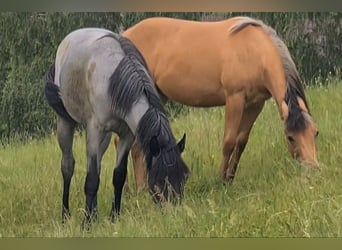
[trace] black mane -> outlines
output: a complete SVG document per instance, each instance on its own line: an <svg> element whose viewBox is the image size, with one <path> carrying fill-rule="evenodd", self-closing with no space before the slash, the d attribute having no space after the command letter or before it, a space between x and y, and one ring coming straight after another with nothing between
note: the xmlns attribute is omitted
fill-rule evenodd
<svg viewBox="0 0 342 250"><path fill-rule="evenodd" d="M148 180L150 193L155 197L153 194L162 191L166 198L170 193L165 189L167 182L171 184L177 194L182 194L185 181L189 171L187 167L180 156L180 150L172 133L168 119L155 85L149 74L145 60L137 49L128 39L121 37L119 41L125 53L124 57L113 74L110 79L111 83L109 88L109 92L112 99L112 108L119 111L124 117L130 111L133 105L142 95L146 96L150 107L141 118L138 125L136 133L137 140L145 156L148 168ZM154 190L156 184L161 190ZM157 161L152 162L153 155Z"/></svg>
<svg viewBox="0 0 342 250"><path fill-rule="evenodd" d="M288 106L289 114L288 112L288 117L285 122L286 128L293 131L301 131L305 129L308 125L307 118L304 114L299 105L298 101L298 97L302 99L309 112L310 112L308 107L307 102L305 95L303 86L296 70L295 70L294 74L286 74L287 90L285 96L285 101Z"/></svg>
<svg viewBox="0 0 342 250"><path fill-rule="evenodd" d="M300 131L306 128L308 124L307 119L308 119L304 112L300 108L297 97L300 97L303 101L310 115L310 112L305 95L303 86L297 70L295 65L289 52L287 47L283 41L279 37L274 29L264 24L262 21L253 19L248 17L237 17L237 19L242 19L230 28L230 33L236 33L249 25L257 26L261 27L265 30L272 40L274 44L278 50L284 69L286 80L287 88L285 96L285 101L288 106L289 112L287 120L285 122L287 129L295 131Z"/></svg>
<svg viewBox="0 0 342 250"><path fill-rule="evenodd" d="M120 37L119 41L125 53L125 55L110 78L111 83L109 88L109 92L112 100L112 108L120 111L124 117L131 109L134 103L138 100L141 95L145 95L150 105L150 107L146 113L142 117L137 130L137 138L146 156L150 155L150 143L153 137L157 139L158 143L161 148L177 144L172 134L167 116L158 93L146 67L146 63L141 54L131 41L124 37Z"/></svg>
<svg viewBox="0 0 342 250"><path fill-rule="evenodd" d="M173 197L174 192L180 195L179 197L182 198L183 190L185 182L189 173L189 169L188 168L180 156L181 152L171 131L170 126L165 113L162 113L154 108L150 108L141 119L137 131L137 138L144 153L147 165L149 191L152 196L154 201L158 203L157 193L162 192L165 198ZM151 148L152 142L156 143L159 151L157 154ZM170 191L170 186L168 184L172 184L172 188ZM155 189L156 184L160 189ZM152 161L153 157L155 157L156 161Z"/></svg>
<svg viewBox="0 0 342 250"><path fill-rule="evenodd" d="M150 157L152 153L150 149L150 144L153 138L154 139L162 151L163 150L170 150L177 147L176 141L172 134L168 120L165 112L161 112L154 108L150 108L144 115L141 119L137 131L137 138L140 143L145 155L146 155L147 165L149 166Z"/></svg>
<svg viewBox="0 0 342 250"><path fill-rule="evenodd" d="M128 39L120 37L119 41L125 53L125 55L110 78L109 92L112 100L112 110L119 110L124 117L131 109L134 103L138 100L141 95L145 95L151 106L164 113L165 111L155 87L154 83L147 70L145 61L140 53Z"/></svg>
<svg viewBox="0 0 342 250"><path fill-rule="evenodd" d="M125 53L126 54L130 54L134 55L139 62L147 69L148 69L147 63L146 62L139 50L137 49L129 39L121 36L119 39L119 42L122 48Z"/></svg>

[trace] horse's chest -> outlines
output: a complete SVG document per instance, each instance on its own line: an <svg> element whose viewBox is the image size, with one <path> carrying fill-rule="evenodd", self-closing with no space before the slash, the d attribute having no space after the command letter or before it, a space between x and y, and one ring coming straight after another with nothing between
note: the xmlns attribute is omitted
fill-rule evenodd
<svg viewBox="0 0 342 250"><path fill-rule="evenodd" d="M265 89L255 88L250 88L252 89L247 89L245 92L245 96L246 106L248 106L263 102L271 97L270 93Z"/></svg>

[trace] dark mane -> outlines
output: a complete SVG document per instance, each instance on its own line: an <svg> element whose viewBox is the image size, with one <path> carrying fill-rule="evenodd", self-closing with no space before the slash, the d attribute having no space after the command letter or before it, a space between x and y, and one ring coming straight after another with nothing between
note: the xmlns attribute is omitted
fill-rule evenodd
<svg viewBox="0 0 342 250"><path fill-rule="evenodd" d="M134 55L139 62L147 69L149 69L148 68L147 64L145 60L140 52L129 39L121 36L119 39L119 42L122 48L125 53L125 54L130 55L130 54Z"/></svg>
<svg viewBox="0 0 342 250"><path fill-rule="evenodd" d="M148 176L149 183L155 183L160 186L164 186L165 182L168 181L173 184L177 183L181 184L175 186L178 190L174 190L180 194L185 180L185 177L188 173L188 169L184 163L180 156L180 150L172 133L168 119L155 85L148 72L145 60L135 46L127 39L121 37L119 41L125 53L124 57L113 74L110 79L111 83L109 88L109 92L112 99L112 108L120 111L124 117L131 109L133 104L144 94L149 102L150 107L142 117L139 122L136 133L137 140L145 156L147 162L149 177ZM151 151L151 144L156 144L158 153ZM158 157L152 165L152 156ZM154 187L150 187L150 192L155 192Z"/></svg>
<svg viewBox="0 0 342 250"><path fill-rule="evenodd" d="M137 138L142 150L144 153L147 165L149 188L150 193L155 200L154 194L159 191L149 184L152 183L156 183L161 187L161 191L167 196L171 195L168 183L179 183L180 186L174 186L174 191L182 197L182 192L185 181L189 173L190 172L180 156L180 150L172 133L166 114L154 108L150 108L141 119L137 131ZM151 148L152 141L157 144L160 151L156 155ZM157 160L153 162L153 155Z"/></svg>
<svg viewBox="0 0 342 250"><path fill-rule="evenodd" d="M175 145L176 142L172 134L166 113L154 84L145 66L146 64L144 59L137 49L128 39L121 37L119 40L122 47L125 53L124 57L113 74L110 79L111 83L109 88L109 92L112 100L112 109L118 109L124 117L131 109L133 104L138 100L141 95L145 95L150 105L150 107L141 119L137 131L137 138L145 154L150 155L149 148L151 140L153 137L157 138L160 148L166 147L169 145Z"/></svg>
<svg viewBox="0 0 342 250"><path fill-rule="evenodd" d="M303 85L296 67L288 50L286 46L273 29L267 26L270 31L269 33L279 52L283 64L285 75L287 88L285 96L285 101L288 106L289 112L288 117L285 122L286 128L293 131L301 131L305 129L308 124L307 119L309 118L305 114L301 109L298 102L298 97L302 99L310 115L310 111L305 94Z"/></svg>
<svg viewBox="0 0 342 250"><path fill-rule="evenodd" d="M125 50L126 54L110 78L109 93L112 100L112 110L118 110L124 117L131 109L133 104L138 100L141 95L145 95L151 106L163 112L165 112L158 94L155 88L155 86L144 64L145 62L139 52L131 42L127 39L120 39L120 45L123 41L123 50Z"/></svg>
<svg viewBox="0 0 342 250"><path fill-rule="evenodd" d="M284 69L286 80L287 88L285 96L285 101L288 106L289 110L289 114L287 119L285 122L287 129L295 131L299 131L305 129L307 125L307 115L306 117L300 108L297 97L300 97L303 101L310 115L310 112L305 95L303 86L297 70L295 65L289 52L287 47L277 34L274 29L264 24L262 21L253 19L248 17L236 17L237 19L241 19L241 21L231 27L229 31L230 33L234 33L238 32L249 25L257 26L261 27L265 30L272 40L278 51L281 58Z"/></svg>
<svg viewBox="0 0 342 250"><path fill-rule="evenodd" d="M288 112L288 117L285 122L286 128L292 131L300 131L304 130L307 126L308 125L307 121L307 117L304 114L299 105L297 97L302 97L298 94L297 89L298 88L293 87L288 81L287 83L287 91L285 97L285 101L288 106L289 114ZM305 102L305 99L302 100Z"/></svg>
<svg viewBox="0 0 342 250"><path fill-rule="evenodd" d="M162 112L154 108L150 108L141 119L137 131L137 138L145 155L146 155L146 160L149 161L149 156L151 155L150 148L151 139L155 139L162 151L163 150L170 150L176 147L176 141L171 132L170 125L165 112Z"/></svg>

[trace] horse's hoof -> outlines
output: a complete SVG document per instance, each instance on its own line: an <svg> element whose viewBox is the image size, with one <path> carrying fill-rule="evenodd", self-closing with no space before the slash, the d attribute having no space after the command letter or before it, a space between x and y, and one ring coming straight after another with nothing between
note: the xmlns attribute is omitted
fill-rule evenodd
<svg viewBox="0 0 342 250"><path fill-rule="evenodd" d="M111 223L115 223L118 219L119 215L117 213L113 212L111 212L109 216L109 219Z"/></svg>
<svg viewBox="0 0 342 250"><path fill-rule="evenodd" d="M98 219L98 212L97 208L95 208L92 213L91 218L92 221L97 221Z"/></svg>
<svg viewBox="0 0 342 250"><path fill-rule="evenodd" d="M63 210L62 215L62 224L64 224L68 222L70 220L71 216L70 212L66 210Z"/></svg>
<svg viewBox="0 0 342 250"><path fill-rule="evenodd" d="M233 175L226 175L223 179L223 184L229 186L233 184L233 181L235 176Z"/></svg>
<svg viewBox="0 0 342 250"><path fill-rule="evenodd" d="M89 218L84 218L81 224L81 231L86 232L91 232L91 220L87 219Z"/></svg>
<svg viewBox="0 0 342 250"><path fill-rule="evenodd" d="M146 191L147 189L146 185L144 184L142 185L137 185L136 190L137 193L141 193Z"/></svg>

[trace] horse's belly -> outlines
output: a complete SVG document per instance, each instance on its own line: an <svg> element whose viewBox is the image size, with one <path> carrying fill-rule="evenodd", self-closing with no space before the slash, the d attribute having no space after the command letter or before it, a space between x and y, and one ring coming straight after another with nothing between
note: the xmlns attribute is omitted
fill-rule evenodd
<svg viewBox="0 0 342 250"><path fill-rule="evenodd" d="M169 99L180 103L185 105L199 107L203 107L220 106L225 104L225 98L224 93L220 86L221 85L207 85L199 83L189 83L182 81L174 81L170 82L166 81L157 81L157 85L160 91Z"/></svg>
<svg viewBox="0 0 342 250"><path fill-rule="evenodd" d="M151 69L153 77L159 89L167 98L189 106L204 107L217 106L224 105L225 103L224 93L220 79L220 72L215 69L210 69L201 64L193 65L185 60L182 62L170 63L170 61L161 61Z"/></svg>

